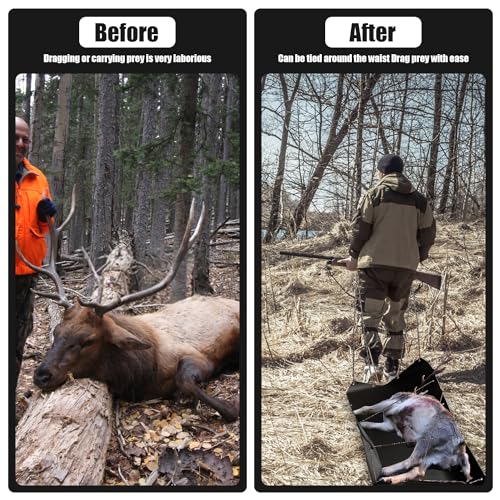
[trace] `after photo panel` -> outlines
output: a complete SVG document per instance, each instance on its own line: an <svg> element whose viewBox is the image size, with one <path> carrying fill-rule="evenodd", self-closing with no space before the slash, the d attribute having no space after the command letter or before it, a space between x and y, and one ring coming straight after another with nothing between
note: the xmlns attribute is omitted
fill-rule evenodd
<svg viewBox="0 0 500 500"><path fill-rule="evenodd" d="M491 35L475 43L451 35L443 45L432 35L434 27L445 18L461 33L465 24L492 34L490 11L287 10L287 29L272 37L261 36L256 41L256 181L261 201L254 214L261 228L256 251L256 273L260 283L260 351L257 360L257 486L258 490L481 491L491 489L491 243ZM350 37L371 25L374 32L393 25L393 45ZM260 10L256 15L257 31L267 33L284 11ZM396 36L410 21L421 28L413 40Z"/></svg>

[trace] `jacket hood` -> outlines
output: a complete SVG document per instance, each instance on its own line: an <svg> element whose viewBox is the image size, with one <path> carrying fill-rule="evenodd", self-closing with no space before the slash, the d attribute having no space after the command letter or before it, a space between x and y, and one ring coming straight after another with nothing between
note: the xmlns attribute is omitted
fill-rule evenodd
<svg viewBox="0 0 500 500"><path fill-rule="evenodd" d="M393 191L398 192L404 194L408 194L414 192L415 190L411 183L403 174L399 173L393 173L386 175L379 181L378 186L386 186Z"/></svg>

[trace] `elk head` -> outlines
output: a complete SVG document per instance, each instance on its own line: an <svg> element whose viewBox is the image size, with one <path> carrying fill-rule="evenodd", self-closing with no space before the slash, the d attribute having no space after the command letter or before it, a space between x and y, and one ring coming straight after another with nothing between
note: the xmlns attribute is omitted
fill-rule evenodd
<svg viewBox="0 0 500 500"><path fill-rule="evenodd" d="M103 353L109 352L110 345L121 350L139 350L148 349L153 345L138 338L117 324L109 316L100 316L91 308L83 306L77 303L65 311L62 322L54 329L54 342L45 359L35 370L34 379L35 384L42 389L50 391L63 384L70 373L77 378L95 376L101 365Z"/></svg>

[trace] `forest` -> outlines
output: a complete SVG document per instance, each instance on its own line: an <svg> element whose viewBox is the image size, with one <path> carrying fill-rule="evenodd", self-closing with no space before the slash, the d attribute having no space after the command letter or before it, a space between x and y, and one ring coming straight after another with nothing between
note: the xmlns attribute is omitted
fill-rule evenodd
<svg viewBox="0 0 500 500"><path fill-rule="evenodd" d="M47 175L52 197L57 206L56 226L65 226L57 245L56 262L45 264L56 268L70 301L95 300L100 304L121 303L120 312L135 318L171 311L186 298L196 294L191 303L211 304L229 302L239 319L240 279L240 180L241 170L240 125L240 80L232 74L105 74L19 74L16 79L16 114L30 125L29 161ZM208 404L195 406L188 396L133 402L111 397L110 387L100 381L68 375L68 382L48 394L33 384L33 376L54 340L54 328L63 320L62 309L52 300L38 296L35 301L34 329L27 342L16 392L16 481L19 485L124 486L233 486L239 483L239 420L233 414L227 422ZM203 384L202 389L239 408L239 372L232 367ZM195 328L166 319L162 334L170 328L181 344L208 329L212 332L225 323L216 312ZM191 206L195 207L192 250L187 255L188 221ZM54 284L40 272L37 288L53 294ZM123 296L136 298L126 308L120 301ZM235 343L239 341L239 321L231 320L237 333ZM169 287L159 291L156 285L167 282ZM72 192L76 190L74 211Z"/></svg>
<svg viewBox="0 0 500 500"><path fill-rule="evenodd" d="M266 231L266 242L271 242L279 229L293 234L299 229L320 229L322 222L328 224L352 216L362 193L373 184L378 159L386 153L398 153L405 161L405 173L417 189L427 195L438 214L445 214L455 219L466 220L484 214L486 206L485 193L485 78L478 74L269 74L264 78L262 93L262 229Z"/></svg>
<svg viewBox="0 0 500 500"><path fill-rule="evenodd" d="M91 260L96 263L109 252L120 231L124 230L133 237L134 256L137 261L147 265L164 256L166 239L169 234L182 235L192 196L204 201L210 212L198 245L195 268L199 274L194 281L194 290L201 292L209 290L207 238L212 231L225 222L239 218L239 186L240 164L239 131L239 82L234 76L219 74L64 74L58 75L28 74L17 76L16 115L24 118L31 125L30 162L42 170L48 178L52 196L58 207L58 222L62 221L69 210L71 187L76 184L77 194L76 211L64 236L66 243L65 252L71 254L82 246L88 249ZM185 269L174 282L173 293L179 297L185 296Z"/></svg>

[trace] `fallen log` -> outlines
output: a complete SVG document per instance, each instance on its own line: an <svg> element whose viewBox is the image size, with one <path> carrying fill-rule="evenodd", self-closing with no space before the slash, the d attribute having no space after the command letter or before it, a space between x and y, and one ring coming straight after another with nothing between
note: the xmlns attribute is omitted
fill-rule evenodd
<svg viewBox="0 0 500 500"><path fill-rule="evenodd" d="M50 394L33 393L32 402L16 428L16 481L19 486L77 486L100 485L103 478L107 449L111 434L112 408L112 398L105 384L87 379L79 379L68 383Z"/></svg>
<svg viewBox="0 0 500 500"><path fill-rule="evenodd" d="M15 454L16 472L16 481L19 486L80 486L101 485L104 475L107 451L111 434L113 416L112 397L106 385L89 379L81 379L68 382L48 395L36 390L30 399L30 405L16 427L16 449ZM95 289L93 298L100 295L103 303L111 301L119 294L128 294L127 272L131 269L133 262L129 241L121 239L116 248L110 253L101 275L96 281L95 285L102 284L101 290ZM59 307L56 312L51 308L50 330L58 323Z"/></svg>

